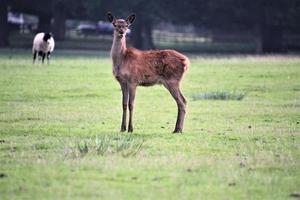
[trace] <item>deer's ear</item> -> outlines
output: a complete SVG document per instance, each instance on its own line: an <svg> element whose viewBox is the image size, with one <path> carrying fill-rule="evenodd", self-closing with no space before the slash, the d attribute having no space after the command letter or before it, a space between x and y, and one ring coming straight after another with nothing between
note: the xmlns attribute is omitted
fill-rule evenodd
<svg viewBox="0 0 300 200"><path fill-rule="evenodd" d="M107 14L108 21L112 23L116 22L115 21L115 18L109 11Z"/></svg>
<svg viewBox="0 0 300 200"><path fill-rule="evenodd" d="M126 21L128 25L130 25L134 22L136 15L134 14L132 14L126 18Z"/></svg>

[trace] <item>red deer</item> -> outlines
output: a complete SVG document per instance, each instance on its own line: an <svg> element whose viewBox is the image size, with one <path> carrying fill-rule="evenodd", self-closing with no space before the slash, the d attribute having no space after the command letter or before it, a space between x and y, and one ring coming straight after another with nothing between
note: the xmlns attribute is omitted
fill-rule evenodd
<svg viewBox="0 0 300 200"><path fill-rule="evenodd" d="M125 19L117 19L110 13L107 14L108 20L114 25L114 36L111 50L111 54L113 65L113 75L120 84L122 92L123 113L121 127L121 132L127 131L126 130L127 106L129 109L129 113L128 132L133 132L133 127L132 123L135 95L137 86L151 86L157 84L161 84L165 86L177 103L178 111L176 124L173 133L180 133L183 131L183 127L186 107L187 102L180 90L180 83L184 73L188 68L190 63L187 57L174 50L160 50L142 51L132 48L126 48L126 32L128 31L128 27L135 21L135 14L132 14Z"/></svg>

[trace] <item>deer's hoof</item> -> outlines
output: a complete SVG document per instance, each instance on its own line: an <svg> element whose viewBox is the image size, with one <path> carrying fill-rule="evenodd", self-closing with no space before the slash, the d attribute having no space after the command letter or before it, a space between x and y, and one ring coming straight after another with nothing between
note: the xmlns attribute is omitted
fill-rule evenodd
<svg viewBox="0 0 300 200"><path fill-rule="evenodd" d="M126 128L121 128L120 132L125 132L126 130Z"/></svg>
<svg viewBox="0 0 300 200"><path fill-rule="evenodd" d="M128 128L128 132L133 132L133 128Z"/></svg>
<svg viewBox="0 0 300 200"><path fill-rule="evenodd" d="M176 128L173 132L173 134L180 133L182 133L182 129Z"/></svg>

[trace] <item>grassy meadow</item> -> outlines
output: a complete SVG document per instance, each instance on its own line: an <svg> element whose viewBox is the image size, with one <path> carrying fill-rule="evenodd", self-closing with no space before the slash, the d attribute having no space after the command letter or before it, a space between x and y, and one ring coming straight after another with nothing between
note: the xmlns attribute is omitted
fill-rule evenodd
<svg viewBox="0 0 300 200"><path fill-rule="evenodd" d="M32 65L30 51L14 50L0 50L0 196L1 200L20 199L257 199L295 199L300 197L300 56L266 56L260 57L248 56L212 57L191 56L191 66L182 83L182 89L188 101L185 125L183 134L172 134L175 123L177 111L175 102L164 87L158 86L145 88L139 87L137 91L133 134L119 132L122 112L120 87L112 75L111 62L107 53L95 53L55 51L50 65Z"/></svg>

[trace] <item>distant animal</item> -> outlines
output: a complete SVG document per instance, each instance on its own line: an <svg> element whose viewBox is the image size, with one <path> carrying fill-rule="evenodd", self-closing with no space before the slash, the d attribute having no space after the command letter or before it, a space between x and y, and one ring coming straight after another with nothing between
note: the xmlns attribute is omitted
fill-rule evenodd
<svg viewBox="0 0 300 200"><path fill-rule="evenodd" d="M44 63L44 60L47 55L47 61L49 65L50 60L50 56L53 51L55 46L55 42L53 37L52 34L47 32L48 33L39 33L34 37L32 50L33 54L33 62L34 64L38 53L38 60L42 59L42 63Z"/></svg>
<svg viewBox="0 0 300 200"><path fill-rule="evenodd" d="M117 19L110 13L107 14L108 20L114 25L114 36L111 50L111 54L113 65L113 75L120 84L122 92L123 113L121 127L121 132L126 131L127 105L129 108L129 115L128 132L133 132L133 127L132 123L135 95L137 86L151 86L157 84L161 84L165 86L176 101L178 109L176 125L173 133L179 133L183 131L183 127L186 110L187 101L180 90L180 83L183 77L183 75L189 67L190 63L188 58L182 54L174 50L164 50L142 51L132 48L126 48L126 40L125 36L129 26L135 21L135 14L130 15L125 19ZM163 102L152 102L158 105Z"/></svg>

